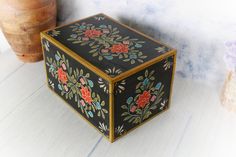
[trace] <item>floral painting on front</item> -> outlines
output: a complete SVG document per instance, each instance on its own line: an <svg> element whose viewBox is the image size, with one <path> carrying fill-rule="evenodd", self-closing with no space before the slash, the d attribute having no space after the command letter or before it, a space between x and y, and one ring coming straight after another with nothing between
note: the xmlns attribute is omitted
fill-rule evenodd
<svg viewBox="0 0 236 157"><path fill-rule="evenodd" d="M63 52L47 41L43 41L43 46L45 50L45 62L48 75L48 83L50 88L52 89L58 94L74 108L83 116L95 125L101 132L107 136L109 135L109 132L104 132L100 130L100 124L104 123L109 124L109 106L108 101L107 94L98 92L100 88L95 81L96 81L100 78L89 70L81 65L73 59ZM103 82L104 84L108 84L104 79ZM106 129L109 130L109 128Z"/></svg>
<svg viewBox="0 0 236 157"><path fill-rule="evenodd" d="M136 85L135 95L136 94L133 98L133 96L128 97L127 101L126 99L126 104L120 107L127 111L122 113L121 117L122 116L124 117L124 121L129 121L127 122L132 123L136 124L141 123L151 115L153 114L152 111L157 109L161 101L166 102L166 100L163 100L164 90L163 92L164 86L161 82L156 82L158 83L154 84L155 77L152 75L156 72L154 70L150 71L150 73L147 69L144 74L140 76L136 79L140 82Z"/></svg>
<svg viewBox="0 0 236 157"><path fill-rule="evenodd" d="M115 102L115 117L118 119L115 119L115 128L122 128L122 133L116 133L115 131L115 136L118 137L152 117L160 113L168 108L170 93L172 73L173 71L174 57L170 56L155 64L125 79L126 83L129 87L125 91L120 93L116 93ZM116 83L119 84L124 80L122 80ZM119 87L115 86L115 90Z"/></svg>

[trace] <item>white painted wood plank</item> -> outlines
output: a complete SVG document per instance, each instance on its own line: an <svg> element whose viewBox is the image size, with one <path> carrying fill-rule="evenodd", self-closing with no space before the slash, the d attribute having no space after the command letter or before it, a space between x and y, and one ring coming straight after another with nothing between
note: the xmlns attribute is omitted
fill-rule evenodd
<svg viewBox="0 0 236 157"><path fill-rule="evenodd" d="M212 157L220 157L224 156L231 157L236 157L235 143L236 145L236 115L227 112L219 103L219 96L218 92L220 90L215 87L208 87L203 84L195 83L191 81L176 78L172 105L169 111L150 121L117 141L112 145L103 139L95 149L91 156L94 157L121 157L137 157L150 156L173 157Z"/></svg>
<svg viewBox="0 0 236 157"><path fill-rule="evenodd" d="M19 107L0 123L0 156L9 157L33 156L36 157L73 157L77 156L82 157L86 156L92 148L95 143L100 139L101 135L78 115L70 110L60 98L55 96L45 85L40 88L28 99L21 103Z"/></svg>
<svg viewBox="0 0 236 157"><path fill-rule="evenodd" d="M8 79L7 78L21 67L23 66L23 62L19 61L16 57L14 53L14 52L11 51L13 50L8 49L9 53L3 52L5 53L0 53L0 85L1 83L4 79Z"/></svg>
<svg viewBox="0 0 236 157"><path fill-rule="evenodd" d="M30 94L40 87L44 84L46 79L44 69L43 62L38 62L40 63L26 64L25 64L2 82L1 81L0 88L0 109L1 107L0 114L0 121L2 120L13 110L25 99L30 96Z"/></svg>

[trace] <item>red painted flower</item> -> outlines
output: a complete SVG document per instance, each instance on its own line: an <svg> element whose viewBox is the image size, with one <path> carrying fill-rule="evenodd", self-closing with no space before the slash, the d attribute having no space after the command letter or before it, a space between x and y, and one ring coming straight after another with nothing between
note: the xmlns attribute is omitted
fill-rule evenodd
<svg viewBox="0 0 236 157"><path fill-rule="evenodd" d="M151 95L149 91L145 91L140 95L139 96L137 102L136 102L138 106L138 108L144 108L149 102L149 98L150 100Z"/></svg>
<svg viewBox="0 0 236 157"><path fill-rule="evenodd" d="M91 95L91 94L90 90L86 87L82 86L82 89L81 87L80 91L82 95L82 97L85 101L87 103L91 105L92 100Z"/></svg>
<svg viewBox="0 0 236 157"><path fill-rule="evenodd" d="M62 68L60 68L57 70L58 76L58 80L62 82L64 84L66 84L68 80L67 77L66 72L64 72Z"/></svg>
<svg viewBox="0 0 236 157"><path fill-rule="evenodd" d="M114 44L116 45L112 45L111 50L111 52L116 53L128 53L129 47L128 49L128 45L124 44Z"/></svg>
<svg viewBox="0 0 236 157"><path fill-rule="evenodd" d="M86 30L84 33L85 37L91 38L98 37L103 34L102 33L100 30L91 29L93 30Z"/></svg>

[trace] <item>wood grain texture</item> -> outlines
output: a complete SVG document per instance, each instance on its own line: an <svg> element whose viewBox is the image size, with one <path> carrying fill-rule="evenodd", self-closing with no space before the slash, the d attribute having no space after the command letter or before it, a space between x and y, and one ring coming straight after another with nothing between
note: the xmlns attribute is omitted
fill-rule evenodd
<svg viewBox="0 0 236 157"><path fill-rule="evenodd" d="M33 62L38 61L43 59L40 40L40 32L46 29L54 27L56 24L56 0L36 0L38 1L26 0L21 1L15 0L0 0L0 25L5 36L8 40L9 43L15 52L19 59L25 62Z"/></svg>
<svg viewBox="0 0 236 157"><path fill-rule="evenodd" d="M30 65L26 64L22 66L19 62L10 66L2 66L0 61L0 74L5 76L0 86L0 157L55 157L73 157L77 156L82 157L147 157L151 156L172 157L220 157L224 156L229 157L236 157L236 152L235 148L236 140L236 115L226 110L219 102L219 87L210 87L204 84L176 77L174 85L172 104L169 110L140 127L122 138L111 144L92 128L86 122L71 111L60 98L56 97L45 85L45 76L42 62ZM0 60L9 63L15 59L13 55L7 56L1 55ZM38 79L32 76L38 76Z"/></svg>

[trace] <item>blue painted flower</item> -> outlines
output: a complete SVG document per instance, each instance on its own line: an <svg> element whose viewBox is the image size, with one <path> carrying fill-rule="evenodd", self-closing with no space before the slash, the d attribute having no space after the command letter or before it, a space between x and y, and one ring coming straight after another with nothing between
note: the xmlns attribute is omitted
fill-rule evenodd
<svg viewBox="0 0 236 157"><path fill-rule="evenodd" d="M93 118L93 113L90 111L88 111L88 115Z"/></svg>
<svg viewBox="0 0 236 157"><path fill-rule="evenodd" d="M107 26L105 25L101 25L98 27L103 28L107 28Z"/></svg>
<svg viewBox="0 0 236 157"><path fill-rule="evenodd" d="M159 90L161 86L161 82L160 82L156 84L155 88Z"/></svg>
<svg viewBox="0 0 236 157"><path fill-rule="evenodd" d="M129 97L126 102L128 103L126 104L130 104L133 100L133 97Z"/></svg>
<svg viewBox="0 0 236 157"><path fill-rule="evenodd" d="M60 57L56 54L55 53L55 58L58 62L60 59Z"/></svg>
<svg viewBox="0 0 236 157"><path fill-rule="evenodd" d="M147 78L143 81L143 85L147 85L149 83L149 79Z"/></svg>
<svg viewBox="0 0 236 157"><path fill-rule="evenodd" d="M103 57L109 60L112 60L113 58L113 56L105 56Z"/></svg>
<svg viewBox="0 0 236 157"><path fill-rule="evenodd" d="M58 89L61 90L62 90L62 87L59 83L58 85Z"/></svg>
<svg viewBox="0 0 236 157"><path fill-rule="evenodd" d="M96 102L96 108L99 110L101 110L101 106L99 102Z"/></svg>
<svg viewBox="0 0 236 157"><path fill-rule="evenodd" d="M128 57L131 59L137 59L137 55L136 54L132 54Z"/></svg>
<svg viewBox="0 0 236 157"><path fill-rule="evenodd" d="M88 83L90 87L93 87L94 85L94 83L90 80L88 80Z"/></svg>

